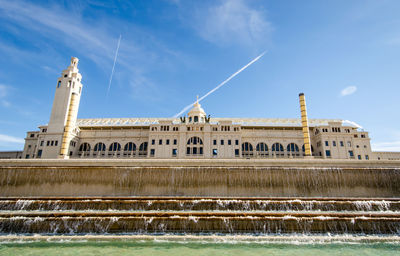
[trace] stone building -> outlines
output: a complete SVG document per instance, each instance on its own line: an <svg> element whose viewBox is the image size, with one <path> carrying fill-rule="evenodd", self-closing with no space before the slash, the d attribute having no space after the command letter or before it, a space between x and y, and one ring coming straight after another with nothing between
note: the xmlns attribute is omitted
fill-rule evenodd
<svg viewBox="0 0 400 256"><path fill-rule="evenodd" d="M114 118L92 119L77 119L79 104L82 91L81 75L77 67L78 59L73 57L68 68L62 72L56 83L55 96L49 122L48 124L39 126L39 131L27 132L22 158L133 158L160 158L164 159L173 158L202 158L206 159L215 158L229 159L240 158L301 158L305 157L366 160L375 159L400 159L400 153L394 152L387 154L381 153L377 154L371 151L369 134L353 122L341 120L321 119L307 119L305 108L304 94L300 94L300 104L303 96L302 119L242 118L216 118L208 116L197 101L186 116L179 118ZM308 147L311 154L307 154Z"/></svg>

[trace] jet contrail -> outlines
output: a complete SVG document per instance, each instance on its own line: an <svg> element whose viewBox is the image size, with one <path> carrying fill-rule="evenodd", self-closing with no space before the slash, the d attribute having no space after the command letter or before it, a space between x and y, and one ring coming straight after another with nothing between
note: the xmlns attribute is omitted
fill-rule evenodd
<svg viewBox="0 0 400 256"><path fill-rule="evenodd" d="M214 92L228 82L233 78L244 70L255 62L259 60L264 54L265 56L266 51L265 51L250 62L246 65L240 69L216 87L210 91L200 98L198 100L199 102ZM197 102L195 102L187 106L174 116L175 119L185 112Z"/></svg>
<svg viewBox="0 0 400 256"><path fill-rule="evenodd" d="M111 74L110 77L107 93L107 99L108 97L108 96L110 89L113 76L114 72L114 70L118 54L120 43L122 37L121 33L118 41L118 42L116 51L114 59L114 61Z"/></svg>

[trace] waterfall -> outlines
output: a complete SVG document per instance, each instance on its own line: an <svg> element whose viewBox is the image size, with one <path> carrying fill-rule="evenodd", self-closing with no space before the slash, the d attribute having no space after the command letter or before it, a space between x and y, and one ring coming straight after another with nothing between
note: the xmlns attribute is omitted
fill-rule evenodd
<svg viewBox="0 0 400 256"><path fill-rule="evenodd" d="M10 167L0 167L0 194L7 197L54 196L156 196L233 197L372 197L400 197L400 170L393 168L295 168L273 167L134 167Z"/></svg>
<svg viewBox="0 0 400 256"><path fill-rule="evenodd" d="M309 198L311 199L273 198L207 198L199 199L178 197L138 198L122 198L32 198L25 200L14 198L0 199L0 233L6 234L15 233L74 234L100 233L141 234L190 233L212 234L217 233L244 234L273 234L292 233L311 234L315 233L344 234L400 234L400 199L386 199L332 198L328 199Z"/></svg>
<svg viewBox="0 0 400 256"><path fill-rule="evenodd" d="M311 168L257 167L43 167L0 167L0 234L7 234L122 234L255 234L389 234L400 235L400 170L393 168Z"/></svg>

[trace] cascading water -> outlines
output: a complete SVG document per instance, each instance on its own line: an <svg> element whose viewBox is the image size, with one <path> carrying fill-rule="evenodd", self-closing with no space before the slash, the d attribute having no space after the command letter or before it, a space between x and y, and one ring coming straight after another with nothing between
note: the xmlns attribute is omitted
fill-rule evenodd
<svg viewBox="0 0 400 256"><path fill-rule="evenodd" d="M34 198L23 200L15 198L0 199L0 233L64 233L71 234L94 233L130 233L141 234L164 233L240 233L263 234L298 233L308 234L317 233L346 234L400 234L400 200L396 199L363 199L339 198L321 199L315 198L303 199L277 198L205 198L201 199L189 198L144 198L56 198L52 199Z"/></svg>
<svg viewBox="0 0 400 256"><path fill-rule="evenodd" d="M172 196L219 197L287 197L338 197L400 197L400 170L393 168L298 168L268 167L52 167L0 167L0 195L9 197L56 196Z"/></svg>
<svg viewBox="0 0 400 256"><path fill-rule="evenodd" d="M181 233L212 234L219 233L242 234L281 234L285 233L308 234L383 234L400 235L400 173L398 169L390 168L289 168L267 167L89 167L1 167L0 172L0 210L0 233L5 234L39 233L44 234L138 234Z"/></svg>

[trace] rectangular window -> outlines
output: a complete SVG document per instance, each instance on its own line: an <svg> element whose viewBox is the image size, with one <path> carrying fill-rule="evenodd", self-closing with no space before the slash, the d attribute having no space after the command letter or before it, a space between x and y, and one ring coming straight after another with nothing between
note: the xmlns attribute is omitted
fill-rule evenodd
<svg viewBox="0 0 400 256"><path fill-rule="evenodd" d="M329 146L329 142L327 141L325 141L325 146Z"/></svg>
<svg viewBox="0 0 400 256"><path fill-rule="evenodd" d="M216 145L217 144L217 140L213 140L213 145Z"/></svg>
<svg viewBox="0 0 400 256"><path fill-rule="evenodd" d="M159 145L162 145L162 139L159 140Z"/></svg>
<svg viewBox="0 0 400 256"><path fill-rule="evenodd" d="M38 150L37 157L37 158L41 158L42 152L42 150Z"/></svg>
<svg viewBox="0 0 400 256"><path fill-rule="evenodd" d="M54 144L54 141L51 141L51 146L55 145Z"/></svg>
<svg viewBox="0 0 400 256"><path fill-rule="evenodd" d="M28 159L30 158L30 155L28 153L25 158Z"/></svg>
<svg viewBox="0 0 400 256"><path fill-rule="evenodd" d="M349 155L352 159L354 156L354 154L352 150L349 150L351 151L347 151L349 152Z"/></svg>
<svg viewBox="0 0 400 256"><path fill-rule="evenodd" d="M235 140L235 145L239 145L239 140Z"/></svg>
<svg viewBox="0 0 400 256"><path fill-rule="evenodd" d="M217 149L213 149L213 156L217 156L218 152L218 150Z"/></svg>
<svg viewBox="0 0 400 256"><path fill-rule="evenodd" d="M177 156L177 149L172 149L172 156Z"/></svg>
<svg viewBox="0 0 400 256"><path fill-rule="evenodd" d="M177 145L177 139L174 139L173 144L176 145Z"/></svg>
<svg viewBox="0 0 400 256"><path fill-rule="evenodd" d="M61 81L58 81L57 88L59 88L61 84Z"/></svg>
<svg viewBox="0 0 400 256"><path fill-rule="evenodd" d="M344 142L342 141L340 141L340 146L343 147L344 146Z"/></svg>
<svg viewBox="0 0 400 256"><path fill-rule="evenodd" d="M150 152L150 156L154 156L155 154L155 149L151 149Z"/></svg>
<svg viewBox="0 0 400 256"><path fill-rule="evenodd" d="M197 147L193 147L192 150L193 151L192 154L196 155L197 153Z"/></svg>
<svg viewBox="0 0 400 256"><path fill-rule="evenodd" d="M336 146L336 141L332 141L332 144L335 148Z"/></svg>
<svg viewBox="0 0 400 256"><path fill-rule="evenodd" d="M239 155L239 149L235 149L235 156L238 157Z"/></svg>
<svg viewBox="0 0 400 256"><path fill-rule="evenodd" d="M153 139L151 143L153 145L155 145L155 140Z"/></svg>
<svg viewBox="0 0 400 256"><path fill-rule="evenodd" d="M47 141L47 146L51 145L50 144L50 141Z"/></svg>
<svg viewBox="0 0 400 256"><path fill-rule="evenodd" d="M222 145L224 145L224 140L221 140L220 143Z"/></svg>
<svg viewBox="0 0 400 256"><path fill-rule="evenodd" d="M58 141L55 141L55 146L59 145L58 144Z"/></svg>
<svg viewBox="0 0 400 256"><path fill-rule="evenodd" d="M202 155L203 153L203 147L200 147L199 150L200 150L199 154Z"/></svg>
<svg viewBox="0 0 400 256"><path fill-rule="evenodd" d="M43 146L44 142L45 141L41 141L40 144L40 146Z"/></svg>
<svg viewBox="0 0 400 256"><path fill-rule="evenodd" d="M189 155L190 155L190 147L187 147L187 149L186 154Z"/></svg>
<svg viewBox="0 0 400 256"><path fill-rule="evenodd" d="M228 145L231 145L231 140L228 140Z"/></svg>
<svg viewBox="0 0 400 256"><path fill-rule="evenodd" d="M368 160L369 160L369 156L367 155L365 155L365 159Z"/></svg>
<svg viewBox="0 0 400 256"><path fill-rule="evenodd" d="M361 160L362 159L361 155L358 155L358 159Z"/></svg>
<svg viewBox="0 0 400 256"><path fill-rule="evenodd" d="M169 145L170 141L168 138L166 141L166 145Z"/></svg>
<svg viewBox="0 0 400 256"><path fill-rule="evenodd" d="M331 151L330 150L326 150L325 153L326 153L326 157L331 157Z"/></svg>
<svg viewBox="0 0 400 256"><path fill-rule="evenodd" d="M347 146L350 147L351 147L351 142L349 141L347 141Z"/></svg>

